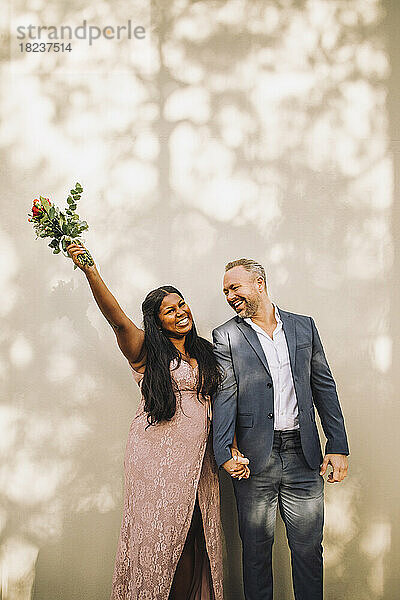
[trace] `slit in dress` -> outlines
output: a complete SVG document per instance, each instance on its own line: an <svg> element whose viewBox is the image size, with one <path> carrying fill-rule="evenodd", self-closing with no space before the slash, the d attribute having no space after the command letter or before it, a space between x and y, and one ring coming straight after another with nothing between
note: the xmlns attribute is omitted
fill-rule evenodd
<svg viewBox="0 0 400 600"><path fill-rule="evenodd" d="M191 523L183 551L178 563L168 600L213 600L215 599L208 553L206 549L205 539L201 512L197 496L196 500ZM194 556L193 561L189 559L187 567L191 572L188 573L184 571L183 563L187 558L187 554L191 549L191 544L194 544ZM182 598L181 584L186 588L186 598ZM183 581L178 579L186 577L192 580L184 586Z"/></svg>

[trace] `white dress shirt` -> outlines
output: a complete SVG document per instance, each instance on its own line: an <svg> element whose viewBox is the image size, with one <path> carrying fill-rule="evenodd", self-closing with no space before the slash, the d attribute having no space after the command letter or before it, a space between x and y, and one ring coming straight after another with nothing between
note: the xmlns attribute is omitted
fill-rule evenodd
<svg viewBox="0 0 400 600"><path fill-rule="evenodd" d="M274 430L291 430L299 428L298 417L298 405L293 380L286 337L283 328L278 309L274 304L276 322L277 320L277 325L271 337L260 327L249 318L244 319L256 332L267 361L273 382L274 396Z"/></svg>

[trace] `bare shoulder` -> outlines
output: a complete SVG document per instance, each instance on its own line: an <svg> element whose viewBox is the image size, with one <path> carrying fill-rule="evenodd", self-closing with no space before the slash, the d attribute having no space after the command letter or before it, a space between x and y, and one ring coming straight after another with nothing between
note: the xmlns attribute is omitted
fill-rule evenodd
<svg viewBox="0 0 400 600"><path fill-rule="evenodd" d="M135 360L128 359L128 361L133 370L137 372L137 373L144 374L146 367L146 361L147 355L145 347L143 344L142 349L142 350L139 357Z"/></svg>
<svg viewBox="0 0 400 600"><path fill-rule="evenodd" d="M145 335L143 330L136 327L132 321L127 318L127 322L124 326L114 329L119 347L124 355L133 366L135 364L139 366L143 362L145 354L144 341L145 343Z"/></svg>

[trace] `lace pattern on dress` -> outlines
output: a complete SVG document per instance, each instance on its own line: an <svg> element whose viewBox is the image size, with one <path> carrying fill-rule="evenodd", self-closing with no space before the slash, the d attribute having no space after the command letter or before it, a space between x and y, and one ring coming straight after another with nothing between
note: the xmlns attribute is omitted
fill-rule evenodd
<svg viewBox="0 0 400 600"><path fill-rule="evenodd" d="M196 394L198 370L182 360L179 367L171 363L171 374L180 392L176 413L171 421L146 428L147 421L142 398L130 428L126 447L124 463L125 474L123 514L116 556L112 585L111 600L167 600L177 564L182 551L190 524L197 494L202 515L207 552L209 557L215 600L223 600L222 567L222 533L220 521L218 470L213 455L209 436L210 426L210 398L200 397L201 403ZM135 371L131 365L134 378L139 386L144 375Z"/></svg>

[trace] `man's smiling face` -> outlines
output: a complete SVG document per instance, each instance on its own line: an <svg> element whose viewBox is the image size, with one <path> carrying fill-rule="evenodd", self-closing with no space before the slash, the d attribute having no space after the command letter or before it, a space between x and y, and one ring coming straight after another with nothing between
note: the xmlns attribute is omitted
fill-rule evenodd
<svg viewBox="0 0 400 600"><path fill-rule="evenodd" d="M261 291L264 285L259 285L262 278L258 278L256 274L247 270L242 266L236 266L226 272L224 276L223 285L223 291L228 303L241 318L250 318L256 315L261 303Z"/></svg>

